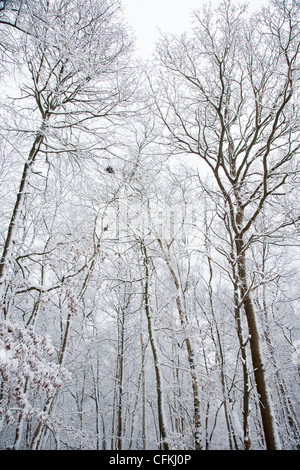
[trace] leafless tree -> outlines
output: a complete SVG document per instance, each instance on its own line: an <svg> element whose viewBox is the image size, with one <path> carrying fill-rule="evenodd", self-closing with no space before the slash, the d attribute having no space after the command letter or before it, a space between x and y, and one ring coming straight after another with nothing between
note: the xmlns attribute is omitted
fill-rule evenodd
<svg viewBox="0 0 300 470"><path fill-rule="evenodd" d="M164 37L158 50L158 58L162 72L158 90L154 92L158 114L169 135L169 145L173 152L191 155L199 158L203 164L199 166L201 173L209 171L214 178L210 197L214 198L213 187L223 198L224 221L232 238L231 263L235 270L239 292L238 304L243 306L247 320L252 361L258 395L266 445L268 449L281 448L267 381L257 316L251 292L251 273L248 262L249 248L259 237L254 228L255 221L260 217L262 209L283 192L291 176L297 172L297 159L299 148L298 104L294 98L299 81L299 11L296 1L275 2L257 16L245 19L245 7L236 7L229 1L224 1L215 12L206 7L203 13L195 12L194 36L177 38Z"/></svg>

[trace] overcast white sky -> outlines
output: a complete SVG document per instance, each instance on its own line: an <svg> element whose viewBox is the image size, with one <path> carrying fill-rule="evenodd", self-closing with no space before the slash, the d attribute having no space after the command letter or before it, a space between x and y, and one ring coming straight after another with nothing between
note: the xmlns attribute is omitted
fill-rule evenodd
<svg viewBox="0 0 300 470"><path fill-rule="evenodd" d="M137 44L137 55L146 58L150 57L151 53L153 52L158 35L158 29L164 32L177 33L181 33L189 29L191 25L191 11L201 7L207 0L123 0L126 21L134 28ZM249 8L254 9L260 8L261 5L268 3L268 0L248 0ZM217 4L219 0L213 0L212 5ZM238 3L245 3L243 0Z"/></svg>

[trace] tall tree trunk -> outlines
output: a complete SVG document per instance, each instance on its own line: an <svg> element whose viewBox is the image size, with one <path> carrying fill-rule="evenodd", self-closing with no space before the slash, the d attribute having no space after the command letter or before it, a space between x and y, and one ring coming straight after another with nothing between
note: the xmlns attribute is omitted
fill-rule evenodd
<svg viewBox="0 0 300 470"><path fill-rule="evenodd" d="M267 450L280 450L281 447L271 401L268 390L268 386L263 363L260 344L260 340L255 313L247 281L247 277L245 251L242 239L236 239L237 259L237 265L240 287L241 297L245 312L249 331L250 347L255 380L258 396L259 394L259 403L266 446Z"/></svg>
<svg viewBox="0 0 300 470"><path fill-rule="evenodd" d="M248 361L247 348L248 338L244 339L243 334L243 330L241 318L241 314L240 301L238 293L238 287L235 281L234 288L235 318L237 333L239 341L241 358L243 374L243 407L242 411L243 419L243 430L244 450L249 450L251 445L250 435L249 430L249 413L250 409L249 405L250 397L250 378L248 368Z"/></svg>
<svg viewBox="0 0 300 470"><path fill-rule="evenodd" d="M119 318L118 333L118 369L117 367L118 375L116 378L118 386L117 387L118 391L117 394L118 398L117 413L117 449L122 451L122 436L123 424L122 420L123 412L123 379L124 357L124 323L125 319L124 310L122 309L121 313L121 317Z"/></svg>
<svg viewBox="0 0 300 470"><path fill-rule="evenodd" d="M175 272L170 263L169 258L165 252L163 246L161 239L158 239L158 242L169 270L172 276L175 286L177 292L176 301L177 308L181 326L185 341L192 384L193 397L194 421L194 435L195 449L200 451L202 447L201 442L201 430L200 407L200 403L198 381L195 364L193 347L189 337L186 330L186 318L179 293L180 289L180 284L177 276Z"/></svg>
<svg viewBox="0 0 300 470"><path fill-rule="evenodd" d="M225 419L227 430L229 442L229 446L230 450L237 449L237 443L234 430L232 417L230 413L229 400L230 402L230 394L228 390L226 375L225 364L225 355L223 349L221 334L216 316L215 311L213 300L213 289L212 285L213 275L213 271L211 259L209 252L209 247L206 241L207 260L209 269L208 290L209 296L210 312L212 316L215 329L216 333L216 340L214 341L216 345L216 352L218 360L220 367L220 375L222 387L224 405L224 409ZM213 328L211 325L212 337L214 336Z"/></svg>
<svg viewBox="0 0 300 470"><path fill-rule="evenodd" d="M146 448L146 392L145 371L145 356L146 346L145 346L142 332L142 328L141 330L140 337L141 348L142 360L141 369L142 391L142 436L143 450L147 449Z"/></svg>
<svg viewBox="0 0 300 470"><path fill-rule="evenodd" d="M146 248L144 244L142 244L141 247L144 258L145 278L145 282L143 288L144 304L148 327L149 339L152 351L154 363L156 381L157 393L157 397L158 419L159 429L161 437L164 450L169 450L167 427L166 426L164 409L165 407L164 400L164 396L161 372L160 364L158 354L158 349L154 329L153 330L152 318L150 309L149 294L149 263L150 261L148 257Z"/></svg>
<svg viewBox="0 0 300 470"><path fill-rule="evenodd" d="M46 116L40 131L36 136L27 160L24 166L16 199L8 229L0 261L0 287L3 284L5 276L5 269L9 263L15 241L15 234L18 227L18 219L22 209L25 195L30 177L32 167L43 143L45 138L46 120L50 117ZM4 295L2 291L0 295Z"/></svg>
<svg viewBox="0 0 300 470"><path fill-rule="evenodd" d="M265 323L264 328L264 334L266 346L268 350L270 359L273 366L274 374L274 380L276 385L279 401L277 409L282 418L280 424L281 424L280 429L282 435L293 436L295 442L299 442L300 435L299 424L298 426L297 416L290 398L281 369L276 366L276 353L273 345L271 332L269 327L268 308L267 301L266 284L264 283L261 288L261 292L259 294L259 298L256 298L254 302L258 307L260 311L264 316ZM261 272L265 274L268 248L268 245L264 240L262 250L262 260L260 268Z"/></svg>

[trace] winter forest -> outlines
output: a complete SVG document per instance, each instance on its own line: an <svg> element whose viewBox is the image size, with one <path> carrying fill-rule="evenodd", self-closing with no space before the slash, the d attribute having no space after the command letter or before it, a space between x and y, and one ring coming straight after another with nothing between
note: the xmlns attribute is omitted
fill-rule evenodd
<svg viewBox="0 0 300 470"><path fill-rule="evenodd" d="M193 27L183 35L161 34L153 59L144 61L134 56L134 35L124 19L122 2L115 0L0 0L0 245L0 450L291 450L300 448L300 361L300 282L300 155L299 98L300 58L299 0L271 0L267 6L250 15L246 5L228 0L193 11Z"/></svg>

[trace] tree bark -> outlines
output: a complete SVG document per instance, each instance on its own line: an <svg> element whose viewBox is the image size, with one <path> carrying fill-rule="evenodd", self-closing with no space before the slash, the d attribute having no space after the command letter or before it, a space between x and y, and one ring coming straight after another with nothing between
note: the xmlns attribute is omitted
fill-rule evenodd
<svg viewBox="0 0 300 470"><path fill-rule="evenodd" d="M8 262L14 240L15 233L17 226L18 217L22 208L23 203L27 185L29 180L31 167L32 167L35 161L37 155L40 149L44 139L44 133L41 131L36 137L30 152L27 160L24 166L19 188L16 199L8 229L5 241L0 263L0 286L3 282L3 278L5 274L5 268ZM42 129L45 128L43 124Z"/></svg>
<svg viewBox="0 0 300 470"><path fill-rule="evenodd" d="M257 392L259 397L259 403L266 446L267 450L279 450L281 448L272 407L271 399L268 390L268 386L263 363L260 345L260 340L255 313L247 281L246 263L244 247L242 240L236 240L237 256L237 264L240 286L241 297L245 312L249 331L250 345L251 355Z"/></svg>
<svg viewBox="0 0 300 470"><path fill-rule="evenodd" d="M193 349L192 344L186 330L186 323L185 314L182 305L181 299L179 294L180 284L177 276L175 272L170 263L169 257L167 255L164 251L163 246L161 239L158 240L159 245L163 253L164 258L171 274L175 285L176 290L178 294L176 297L176 303L181 326L185 341L192 384L193 397L194 425L195 428L194 433L195 450L202 450L201 439L201 432L200 403L198 381L197 376Z"/></svg>
<svg viewBox="0 0 300 470"><path fill-rule="evenodd" d="M147 321L149 338L153 356L155 372L157 393L158 420L159 428L162 440L162 443L164 450L169 450L167 431L164 414L164 401L162 379L157 347L155 334L153 328L149 302L149 259L147 255L147 251L145 245L142 244L141 247L144 258L145 278L144 291L144 302L145 310Z"/></svg>

